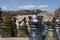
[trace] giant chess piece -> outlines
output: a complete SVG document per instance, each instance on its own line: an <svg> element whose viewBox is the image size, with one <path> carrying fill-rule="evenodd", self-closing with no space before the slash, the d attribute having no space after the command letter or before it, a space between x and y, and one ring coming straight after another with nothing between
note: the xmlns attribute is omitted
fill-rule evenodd
<svg viewBox="0 0 60 40"><path fill-rule="evenodd" d="M55 26L56 24L56 31L58 35L58 36L60 40L60 19L56 19L55 23L56 22Z"/></svg>
<svg viewBox="0 0 60 40"><path fill-rule="evenodd" d="M44 19L42 23L42 40L45 40L45 38L47 34L49 26L49 20L48 19Z"/></svg>
<svg viewBox="0 0 60 40"><path fill-rule="evenodd" d="M17 32L17 37L25 37L29 36L29 35L26 23L26 18L24 17L25 18L21 19L20 18L16 20Z"/></svg>
<svg viewBox="0 0 60 40"><path fill-rule="evenodd" d="M0 38L1 36L1 18L2 12L0 7L0 9Z"/></svg>
<svg viewBox="0 0 60 40"><path fill-rule="evenodd" d="M12 24L11 17L7 17L6 16L2 17L1 29L1 37L5 38L8 37L12 37L11 32L12 34L11 30L12 32L11 27L12 29Z"/></svg>
<svg viewBox="0 0 60 40"><path fill-rule="evenodd" d="M26 17L24 17L24 21L25 25L24 23L25 27L25 31L27 35L28 38L29 35L27 23Z"/></svg>
<svg viewBox="0 0 60 40"><path fill-rule="evenodd" d="M52 18L49 23L50 23L47 35L46 34L46 39L44 40L59 40L58 36L55 29L55 18Z"/></svg>
<svg viewBox="0 0 60 40"><path fill-rule="evenodd" d="M41 33L40 29L41 25L40 27L40 22L39 18L35 15L33 15L30 19L30 29L29 40L41 40Z"/></svg>
<svg viewBox="0 0 60 40"><path fill-rule="evenodd" d="M1 26L1 13L2 15L1 7L0 9L0 28Z"/></svg>
<svg viewBox="0 0 60 40"><path fill-rule="evenodd" d="M12 31L11 35L12 33L12 37L16 37L17 35L16 23L14 22L16 22L16 18L12 17L11 19L12 23L11 31L12 29L11 33Z"/></svg>

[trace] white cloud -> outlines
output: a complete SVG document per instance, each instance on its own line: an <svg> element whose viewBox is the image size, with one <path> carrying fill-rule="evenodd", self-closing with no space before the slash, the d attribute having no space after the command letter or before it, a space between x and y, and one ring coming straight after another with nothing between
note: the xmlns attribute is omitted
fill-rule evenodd
<svg viewBox="0 0 60 40"><path fill-rule="evenodd" d="M11 10L22 9L35 9L46 8L49 6L47 5L24 5L17 7L18 6L12 7L11 7L7 5L8 6L2 6L2 10L7 11L7 10ZM17 5L17 4L16 3L16 5Z"/></svg>
<svg viewBox="0 0 60 40"><path fill-rule="evenodd" d="M9 9L10 11L14 9Z"/></svg>
<svg viewBox="0 0 60 40"><path fill-rule="evenodd" d="M20 9L26 9L35 8L37 6L33 5L25 5L23 6L19 6Z"/></svg>
<svg viewBox="0 0 60 40"><path fill-rule="evenodd" d="M2 10L5 11L9 10L10 11L14 9L10 8L9 8L5 6L2 6Z"/></svg>
<svg viewBox="0 0 60 40"><path fill-rule="evenodd" d="M47 5L39 5L38 8L47 8L49 6Z"/></svg>
<svg viewBox="0 0 60 40"><path fill-rule="evenodd" d="M24 6L20 6L17 8L24 9L31 9L42 8L47 8L49 6L47 5L22 5Z"/></svg>
<svg viewBox="0 0 60 40"><path fill-rule="evenodd" d="M2 6L2 10L8 10L6 6Z"/></svg>

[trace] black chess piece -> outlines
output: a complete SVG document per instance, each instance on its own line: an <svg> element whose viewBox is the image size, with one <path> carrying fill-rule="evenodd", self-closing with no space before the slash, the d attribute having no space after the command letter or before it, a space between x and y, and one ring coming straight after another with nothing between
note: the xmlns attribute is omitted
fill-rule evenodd
<svg viewBox="0 0 60 40"><path fill-rule="evenodd" d="M60 19L58 19L60 18L56 19L55 24L56 31L58 35L58 36L60 40Z"/></svg>
<svg viewBox="0 0 60 40"><path fill-rule="evenodd" d="M29 40L41 40L41 32L40 28L41 26L40 21L38 17L39 16L33 15L34 16L30 17L30 31L29 36Z"/></svg>

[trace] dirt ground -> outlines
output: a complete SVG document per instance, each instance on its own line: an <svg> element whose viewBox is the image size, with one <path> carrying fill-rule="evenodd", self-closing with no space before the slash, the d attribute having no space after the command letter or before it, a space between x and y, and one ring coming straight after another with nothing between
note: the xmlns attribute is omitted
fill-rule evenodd
<svg viewBox="0 0 60 40"><path fill-rule="evenodd" d="M0 40L29 40L29 38L28 37L24 37L16 38L18 37L13 37L11 38L0 38Z"/></svg>

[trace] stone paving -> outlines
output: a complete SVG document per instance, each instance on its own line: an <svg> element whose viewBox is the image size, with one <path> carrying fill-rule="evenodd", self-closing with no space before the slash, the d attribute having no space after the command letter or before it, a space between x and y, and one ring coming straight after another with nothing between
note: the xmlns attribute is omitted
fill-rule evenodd
<svg viewBox="0 0 60 40"><path fill-rule="evenodd" d="M17 37L19 38L15 37L10 37L12 38L0 38L0 40L29 40L29 38L27 37Z"/></svg>
<svg viewBox="0 0 60 40"><path fill-rule="evenodd" d="M12 37L10 38L0 38L0 40L29 40L29 38L27 37L22 37L18 38L16 37Z"/></svg>

